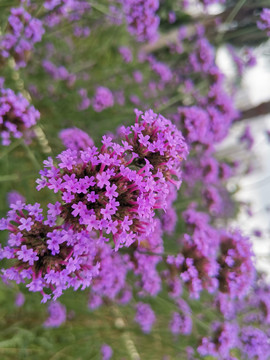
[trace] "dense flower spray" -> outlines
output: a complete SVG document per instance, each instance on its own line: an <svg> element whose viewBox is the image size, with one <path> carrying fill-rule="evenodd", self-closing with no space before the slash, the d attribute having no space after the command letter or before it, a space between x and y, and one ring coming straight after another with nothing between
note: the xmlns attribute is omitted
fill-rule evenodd
<svg viewBox="0 0 270 360"><path fill-rule="evenodd" d="M52 293L55 299L61 295L62 291L70 287L77 289L81 286L84 288L90 285L93 276L98 275L99 264L95 257L96 253L95 240L90 238L88 233L84 232L75 233L71 228L56 225L57 218L60 212L60 203L56 203L55 205L49 204L47 220L44 220L39 203L32 205L22 203L19 201L15 204L11 204L11 209L8 213L7 218L1 220L1 230L9 230L8 245L1 249L1 258L14 259L13 266L8 269L2 269L3 277L10 280L14 280L18 283L30 282L27 285L29 291L40 292L43 296L43 303L51 298Z"/></svg>
<svg viewBox="0 0 270 360"><path fill-rule="evenodd" d="M20 138L24 136L26 138L31 136L29 129L34 126L39 119L40 115L39 111L34 108L34 106L30 105L27 99L21 94L16 95L11 89L5 89L3 87L0 91L0 135L2 139L2 145L9 145L11 141L10 137Z"/></svg>
<svg viewBox="0 0 270 360"><path fill-rule="evenodd" d="M138 41L153 41L157 39L157 31L159 24L159 17L155 13L159 6L159 0L148 0L144 1L140 0L129 0L127 1L123 1L123 9L125 14L128 30L132 35L135 35Z"/></svg>
<svg viewBox="0 0 270 360"><path fill-rule="evenodd" d="M42 178L38 182L38 190L45 186L62 194L61 217L74 229L86 229L90 231L94 230L107 241L110 239L108 235L112 236L116 249L124 245L128 246L135 241L139 241L151 233L154 227L154 209L166 209L166 196L169 191L167 181L173 183L179 188L181 181L181 171L180 167L182 159L186 157L187 149L182 135L170 121L152 111L149 111L142 115L143 120L139 123L138 118L143 113L137 112L136 124L132 127L122 128L121 132L125 137L121 145L112 141L111 137L103 136L102 145L100 151L94 146L82 151L78 155L77 151L69 149L58 155L58 167L54 166L52 158L45 162L45 170L41 171Z"/></svg>
<svg viewBox="0 0 270 360"><path fill-rule="evenodd" d="M40 20L33 17L22 7L12 8L11 13L8 20L9 26L9 32L0 38L0 56L4 59L8 58L9 56L13 56L17 67L25 67L29 56L32 50L35 43L40 42L45 31L42 23Z"/></svg>

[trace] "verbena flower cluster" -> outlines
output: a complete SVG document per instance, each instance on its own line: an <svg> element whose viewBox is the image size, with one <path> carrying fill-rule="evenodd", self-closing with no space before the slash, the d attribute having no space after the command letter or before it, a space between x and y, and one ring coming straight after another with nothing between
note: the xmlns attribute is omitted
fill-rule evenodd
<svg viewBox="0 0 270 360"><path fill-rule="evenodd" d="M9 89L0 88L0 134L2 141L2 145L9 145L12 137L17 138L26 137L31 135L29 129L35 125L39 119L40 115L39 111L34 108L22 94L16 95L13 90Z"/></svg>
<svg viewBox="0 0 270 360"><path fill-rule="evenodd" d="M157 38L157 32L159 24L159 18L156 14L156 12L159 7L159 0L145 0L147 1L139 0L130 0L126 1L123 1L123 8L126 19L128 29L131 34L136 36L138 41L155 41Z"/></svg>
<svg viewBox="0 0 270 360"><path fill-rule="evenodd" d="M267 31L267 35L270 36L270 9L266 8L264 8L261 13L260 15L260 19L257 23L258 28L262 30L266 30Z"/></svg>
<svg viewBox="0 0 270 360"><path fill-rule="evenodd" d="M40 42L45 31L42 24L40 20L33 17L22 7L12 8L11 13L8 19L8 33L0 37L0 54L3 59L5 59L11 56L14 58L17 67L25 67L28 59L35 43Z"/></svg>

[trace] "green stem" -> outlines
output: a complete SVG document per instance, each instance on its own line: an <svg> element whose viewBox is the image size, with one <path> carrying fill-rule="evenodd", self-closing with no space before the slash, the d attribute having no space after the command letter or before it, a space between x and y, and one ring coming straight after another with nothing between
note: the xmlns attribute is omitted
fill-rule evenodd
<svg viewBox="0 0 270 360"><path fill-rule="evenodd" d="M225 21L225 23L231 23L234 19L240 10L244 5L246 1L247 0L239 0L238 2L232 10L231 12L228 16Z"/></svg>
<svg viewBox="0 0 270 360"><path fill-rule="evenodd" d="M166 103L158 107L156 110L158 112L162 111L166 109L180 101L182 98L182 94L177 94L177 95L173 97Z"/></svg>
<svg viewBox="0 0 270 360"><path fill-rule="evenodd" d="M9 175L4 175L0 176L0 182L11 181L15 180L15 181L19 179L19 178L18 174L13 174Z"/></svg>
<svg viewBox="0 0 270 360"><path fill-rule="evenodd" d="M0 160L4 158L6 156L12 151L20 145L23 141L23 139L19 139L19 140L13 142L0 156Z"/></svg>
<svg viewBox="0 0 270 360"><path fill-rule="evenodd" d="M23 142L22 145L23 147L26 151L28 156L35 168L39 171L40 169L40 165L33 152L25 142Z"/></svg>

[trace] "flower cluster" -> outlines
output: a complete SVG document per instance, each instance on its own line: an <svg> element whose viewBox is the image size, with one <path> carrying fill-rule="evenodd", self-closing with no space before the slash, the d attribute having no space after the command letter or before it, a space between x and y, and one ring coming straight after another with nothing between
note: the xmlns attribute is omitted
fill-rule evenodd
<svg viewBox="0 0 270 360"><path fill-rule="evenodd" d="M228 323L215 323L213 326L213 334L211 338L206 337L202 338L201 343L197 350L198 350L199 354L203 356L209 355L214 357L218 356L218 359L231 359L230 354L230 350L234 348L238 345L238 330L239 332L238 326L232 323Z"/></svg>
<svg viewBox="0 0 270 360"><path fill-rule="evenodd" d="M168 279L173 279L176 274L180 274L181 280L185 283L189 290L189 293L192 298L199 298L200 292L204 289L211 293L215 291L218 287L218 282L217 278L218 272L218 265L216 260L218 248L219 240L218 232L209 225L209 218L206 214L198 212L191 208L184 213L184 218L192 234L184 234L180 241L182 246L181 251L182 252L175 257L168 255L167 262L169 269Z"/></svg>
<svg viewBox="0 0 270 360"><path fill-rule="evenodd" d="M181 299L177 301L178 308L179 306L179 311L177 312L173 312L172 317L170 324L170 329L173 335L178 335L182 334L184 335L188 335L191 333L192 329L192 323L191 312L190 308L186 302Z"/></svg>
<svg viewBox="0 0 270 360"><path fill-rule="evenodd" d="M37 121L39 120L40 114L33 106L29 104L28 100L21 94L16 95L11 89L6 89L2 88L0 91L0 135L2 139L2 145L10 145L10 137L20 138L23 136L31 135L29 129L36 124Z"/></svg>
<svg viewBox="0 0 270 360"><path fill-rule="evenodd" d="M68 71L63 65L58 67L50 61L48 60L43 60L42 65L46 72L51 75L52 78L56 80L62 80L66 81L68 85L72 85L75 81L76 79L76 75L69 73Z"/></svg>
<svg viewBox="0 0 270 360"><path fill-rule="evenodd" d="M219 266L219 288L221 292L227 293L232 297L243 297L247 292L254 281L254 266L252 260L253 254L251 250L251 245L248 238L242 236L238 230L237 232L232 233L222 232L220 240L220 254L218 260Z"/></svg>
<svg viewBox="0 0 270 360"><path fill-rule="evenodd" d="M241 336L242 347L242 352L244 356L248 356L248 358L254 360L265 360L269 359L270 353L269 337L267 336L265 332L257 328L251 326L247 326L242 329Z"/></svg>
<svg viewBox="0 0 270 360"><path fill-rule="evenodd" d="M136 307L137 313L136 311L135 321L140 324L141 327L143 332L145 333L149 333L150 332L154 322L155 322L156 318L154 313L149 304L144 304L146 303L139 302Z"/></svg>
<svg viewBox="0 0 270 360"><path fill-rule="evenodd" d="M17 67L25 67L30 54L32 50L35 43L40 42L45 31L44 31L42 23L39 19L33 18L22 6L17 8L11 8L11 14L8 20L8 26L9 30L7 34L6 34L0 38L0 53L1 57L5 59L11 56L14 58Z"/></svg>
<svg viewBox="0 0 270 360"><path fill-rule="evenodd" d="M267 35L270 36L270 9L268 8L264 8L261 13L260 15L260 19L257 23L258 28L262 30L266 30L267 31Z"/></svg>
<svg viewBox="0 0 270 360"><path fill-rule="evenodd" d="M54 27L59 24L66 19L70 22L76 21L80 20L85 13L91 11L91 6L88 1L84 0L67 0L69 1L63 0L45 0L43 5L46 10L49 10L45 17L44 21L48 27ZM73 29L76 35L76 23ZM86 34L90 33L86 29Z"/></svg>
<svg viewBox="0 0 270 360"><path fill-rule="evenodd" d="M7 269L2 269L2 273L5 279L14 280L18 283L24 283L26 279L31 282L27 285L29 291L42 293L44 302L51 298L52 293L55 299L61 295L63 290L72 287L76 290L81 286L84 288L90 285L93 276L98 275L99 264L96 258L96 249L95 245L96 241L90 237L88 233L84 232L75 233L71 228L56 225L57 218L60 213L60 203L52 204L48 205L48 215L45 221L39 204L27 205L19 201L15 204L12 204L6 218L1 219L1 230L9 230L8 244L1 250L0 254L1 258L14 259L14 265Z"/></svg>
<svg viewBox="0 0 270 360"><path fill-rule="evenodd" d="M61 193L63 202L61 206L61 217L74 229L86 229L90 231L94 230L107 241L111 235L117 250L122 245L128 246L135 241L139 241L152 232L154 225L154 210L160 208L166 209L166 194L170 191L166 181L173 183L179 188L181 181L181 173L180 168L182 159L186 156L187 151L186 146L181 134L170 121L152 111L149 111L142 115L142 121L138 123L138 117L143 113L137 112L137 121L135 126L120 129L125 138L120 145L112 141L111 137L103 136L101 151L94 146L80 152L69 149L58 155L58 167L54 166L51 158L45 162L46 169L41 171L42 178L38 182L38 190L45 187Z"/></svg>
<svg viewBox="0 0 270 360"><path fill-rule="evenodd" d="M108 88L99 86L96 90L96 91L95 95L93 99L93 108L96 112L100 112L109 107L112 107L114 104L113 94L112 93Z"/></svg>
<svg viewBox="0 0 270 360"><path fill-rule="evenodd" d="M137 40L141 42L146 41L155 41L157 38L157 32L159 24L159 17L155 13L159 7L159 0L130 0L126 1L123 1L123 9L125 14L128 30L131 34L136 36Z"/></svg>
<svg viewBox="0 0 270 360"><path fill-rule="evenodd" d="M51 302L48 306L49 317L46 320L43 325L43 326L47 328L52 327L58 327L63 323L66 321L66 309L64 305L57 301L53 302Z"/></svg>
<svg viewBox="0 0 270 360"><path fill-rule="evenodd" d="M85 150L89 147L93 147L94 143L93 141L87 133L82 130L78 128L74 127L75 128L67 128L63 130L59 133L59 137L66 148L74 151L78 151Z"/></svg>

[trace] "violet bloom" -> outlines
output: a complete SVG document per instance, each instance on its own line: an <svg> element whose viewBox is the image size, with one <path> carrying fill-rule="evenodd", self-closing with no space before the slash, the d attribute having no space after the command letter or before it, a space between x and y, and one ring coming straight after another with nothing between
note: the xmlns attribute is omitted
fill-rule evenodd
<svg viewBox="0 0 270 360"><path fill-rule="evenodd" d="M52 327L58 327L66 321L66 309L64 305L57 301L53 302L50 302L50 304L48 306L49 317L46 320L43 325L43 326L47 328Z"/></svg>
<svg viewBox="0 0 270 360"><path fill-rule="evenodd" d="M44 7L49 10L54 10L48 12L44 18L44 21L48 27L53 27L59 24L64 20L68 20L70 22L78 22L86 12L91 12L91 6L88 1L84 0L77 1L77 0L64 1L60 0L46 0L44 3ZM85 30L85 33L88 34L90 30Z"/></svg>
<svg viewBox="0 0 270 360"><path fill-rule="evenodd" d="M73 33L75 37L87 37L89 36L91 31L89 27L88 26L82 27L78 25L74 25L74 28Z"/></svg>
<svg viewBox="0 0 270 360"><path fill-rule="evenodd" d="M194 72L200 72L207 73L214 64L215 58L214 50L212 46L206 38L202 38L202 39L197 40L195 49L189 56L189 60L191 67Z"/></svg>
<svg viewBox="0 0 270 360"><path fill-rule="evenodd" d="M144 304L146 303L139 302L136 306L136 311L137 309L136 315L134 319L141 327L143 332L146 333L150 333L153 325L156 320L156 318L155 314L151 308L149 304Z"/></svg>
<svg viewBox="0 0 270 360"><path fill-rule="evenodd" d="M95 146L79 153L69 149L58 155L58 167L53 166L52 158L45 162L46 169L40 172L42 178L38 180L38 190L46 187L62 194L61 217L74 229L86 229L90 231L95 231L106 240L111 235L117 249L121 246L130 246L133 242L142 240L151 233L154 227L154 209L166 209L166 197L169 191L169 187L167 181L179 188L181 181L181 163L187 152L186 145L181 134L170 121L150 110L142 116L143 120L138 123L138 117L135 125L130 128L122 128L122 133L126 136L121 145L114 143L110 137L103 136L102 145L100 152Z"/></svg>
<svg viewBox="0 0 270 360"><path fill-rule="evenodd" d="M220 254L218 260L219 266L219 272L218 276L219 282L219 288L221 292L229 294L232 298L236 297L243 298L250 288L253 283L255 274L254 265L252 259L253 253L251 248L251 244L248 238L242 236L240 232L237 231L233 233L225 232L221 232L220 245Z"/></svg>
<svg viewBox="0 0 270 360"><path fill-rule="evenodd" d="M249 125L245 127L244 131L239 140L240 140L241 143L245 143L247 147L248 150L251 150L254 144L254 138L251 131L251 127Z"/></svg>
<svg viewBox="0 0 270 360"><path fill-rule="evenodd" d="M124 127L120 128L120 132L125 138L128 143L131 147L130 151L132 151L138 155L133 161L134 165L144 168L149 163L152 169L151 171L156 177L161 179L161 173L165 180L170 182L179 188L181 183L181 170L182 160L185 159L188 153L187 145L181 133L171 121L162 116L155 113L151 110L149 110L144 113L135 109L136 115L136 125L129 127ZM141 116L142 120L139 121Z"/></svg>
<svg viewBox="0 0 270 360"><path fill-rule="evenodd" d="M25 200L24 196L22 196L19 192L15 191L12 191L7 193L7 201L9 206L11 206L11 204L16 204L17 201L25 202Z"/></svg>
<svg viewBox="0 0 270 360"><path fill-rule="evenodd" d="M179 308L179 312L174 312L172 316L172 318L170 322L170 329L173 335L178 335L182 334L184 335L188 335L191 333L192 329L192 325L191 310L188 305L184 300L180 299L181 300L178 300L177 304Z"/></svg>
<svg viewBox="0 0 270 360"><path fill-rule="evenodd" d="M60 66L58 67L54 64L48 60L43 60L42 64L45 71L51 75L53 79L58 80L62 80L66 81L69 86L72 86L76 80L76 75L69 72L64 66Z"/></svg>
<svg viewBox="0 0 270 360"><path fill-rule="evenodd" d="M78 90L78 92L81 98L81 101L78 107L78 110L82 111L83 110L87 110L85 109L89 108L90 104L91 104L91 100L89 99L87 94L87 90L83 88L82 88Z"/></svg>
<svg viewBox="0 0 270 360"><path fill-rule="evenodd" d="M257 23L257 27L261 30L265 30L267 31L267 35L270 36L270 8L264 8L261 13L260 15L260 19Z"/></svg>
<svg viewBox="0 0 270 360"><path fill-rule="evenodd" d="M131 51L128 47L122 46L118 48L119 52L121 55L123 59L126 63L128 63L132 62L133 56Z"/></svg>
<svg viewBox="0 0 270 360"><path fill-rule="evenodd" d="M170 11L168 15L168 20L170 24L174 23L176 20L176 15L174 11Z"/></svg>
<svg viewBox="0 0 270 360"><path fill-rule="evenodd" d="M112 107L114 104L113 94L112 93L108 88L99 86L96 90L96 91L95 95L93 99L93 108L96 112L100 112L109 107Z"/></svg>
<svg viewBox="0 0 270 360"><path fill-rule="evenodd" d="M238 332L239 330L237 325L227 322L222 323L213 323L213 333L210 338L204 337L202 338L201 343L197 349L198 353L202 356L210 355L216 357L221 360L226 360L230 358L230 350L238 346Z"/></svg>
<svg viewBox="0 0 270 360"><path fill-rule="evenodd" d="M45 9L50 10L50 11L54 9L55 7L60 5L62 1L60 0L45 0L43 5Z"/></svg>
<svg viewBox="0 0 270 360"><path fill-rule="evenodd" d="M61 140L64 146L68 149L74 150L79 152L81 150L85 150L89 147L91 147L95 144L91 138L87 133L82 130L78 128L74 127L75 128L68 128L63 130L59 132L59 137Z"/></svg>
<svg viewBox="0 0 270 360"><path fill-rule="evenodd" d="M104 343L101 347L101 351L100 349L102 356L102 360L110 360L113 354L113 350L112 349L109 345L105 344Z"/></svg>
<svg viewBox="0 0 270 360"><path fill-rule="evenodd" d="M222 209L223 202L221 197L217 188L211 185L207 185L202 191L202 195L204 204L209 209L210 213L216 215L221 213Z"/></svg>
<svg viewBox="0 0 270 360"><path fill-rule="evenodd" d="M127 274L131 267L130 264L128 255L123 255L118 252L112 251L111 244L102 242L97 246L97 254L96 261L98 261L100 265L99 274L95 277L95 281L92 283L90 292L89 301L89 308L93 309L100 306L103 302L102 298L108 299L113 301L117 300L121 292L125 291Z"/></svg>
<svg viewBox="0 0 270 360"><path fill-rule="evenodd" d="M153 60L155 61L151 61L151 66L153 71L157 74L158 74L161 80L161 82L166 83L170 82L172 80L173 76L173 75L169 66L164 63L160 62Z"/></svg>
<svg viewBox="0 0 270 360"><path fill-rule="evenodd" d="M163 241L162 236L163 234L160 221L157 218L155 221L155 226L152 233L141 242L133 253L130 257L130 264L135 275L139 277L139 280L135 284L139 291L139 296L145 296L149 295L153 296L157 295L161 288L161 278L157 268L158 264L161 262L162 258L160 255L163 253ZM153 253L151 256L146 253L149 251ZM154 255L154 253L158 254L158 255Z"/></svg>
<svg viewBox="0 0 270 360"><path fill-rule="evenodd" d="M127 143L123 146L113 143L111 138L103 136L103 145L100 152L94 147L81 151L79 155L77 151L67 150L58 155L59 162L58 167L54 166L51 159L44 165L49 168L41 172L42 177L38 182L38 189L46 187L62 194L61 217L75 229L86 229L90 231L95 231L107 241L110 233L117 248L124 245L128 246L136 240L143 238L152 231L153 223L154 209L161 207L158 203L158 193L164 193L164 186L162 181L155 181L149 175L150 163L138 172L127 167L137 155L134 153L124 156L131 147Z"/></svg>
<svg viewBox="0 0 270 360"><path fill-rule="evenodd" d="M24 293L19 292L16 294L15 305L16 307L20 307L23 306L24 302L25 302L25 298L23 294Z"/></svg>
<svg viewBox="0 0 270 360"><path fill-rule="evenodd" d="M209 219L207 215L203 213L200 213L192 209L188 209L183 215L184 219L188 226L188 229L192 231L191 235L185 233L181 241L183 248L181 252L175 259L168 258L167 263L169 260L170 268L172 273L176 270L180 273L180 277L189 289L190 295L193 298L199 298L200 292L204 289L211 293L215 291L218 287L218 282L216 278L218 274L218 265L216 259L218 249L219 239L218 232L208 224Z"/></svg>
<svg viewBox="0 0 270 360"><path fill-rule="evenodd" d="M127 25L128 30L131 34L136 36L137 40L141 42L146 41L152 42L157 40L158 35L159 17L155 14L159 7L159 0L127 0L123 2L123 9L125 14Z"/></svg>
<svg viewBox="0 0 270 360"><path fill-rule="evenodd" d="M134 81L137 83L142 83L143 79L143 75L142 72L137 70L138 71L134 71L133 74Z"/></svg>
<svg viewBox="0 0 270 360"><path fill-rule="evenodd" d="M179 125L183 132L183 134L189 143L198 142L204 143L208 143L209 141L209 117L207 113L204 109L194 106L190 107L178 107L179 121L178 119ZM212 137L210 137L210 140L212 140Z"/></svg>
<svg viewBox="0 0 270 360"><path fill-rule="evenodd" d="M34 44L41 41L42 37L44 33L43 25L41 21L37 19L32 17L22 6L17 8L11 8L11 14L8 19L9 26L8 27L8 33L0 38L0 54L3 58L7 58L9 56L13 56L16 63L17 68L26 66L26 63L29 57L29 54L33 49Z"/></svg>
<svg viewBox="0 0 270 360"><path fill-rule="evenodd" d="M32 106L29 104L28 100L24 98L22 94L17 95L10 89L5 89L1 88L0 91L0 136L2 139L2 145L9 145L11 141L10 139L11 137L20 138L24 136L29 136L30 132L29 129L36 124L40 117L40 113Z"/></svg>
<svg viewBox="0 0 270 360"><path fill-rule="evenodd" d="M265 360L269 359L270 355L270 351L269 336L265 332L260 329L251 326L247 326L242 329L241 338L241 348L243 355L247 357L251 360Z"/></svg>
<svg viewBox="0 0 270 360"><path fill-rule="evenodd" d="M40 292L43 296L43 303L52 297L50 293L54 294L54 299L58 298L66 288L73 287L76 291L81 285L83 289L91 284L92 277L98 275L99 264L96 259L96 255L95 240L90 237L88 233L84 232L77 233L68 227L55 225L61 211L59 203L48 205L48 213L47 220L43 220L42 210L39 204L29 205L19 202L11 205L11 210L8 212L7 217L0 220L0 230L9 230L8 245L0 249L0 259L13 259L12 266L6 269L1 269L2 277L7 280L13 280L17 283L24 283L26 279L28 283L26 286L31 292Z"/></svg>

